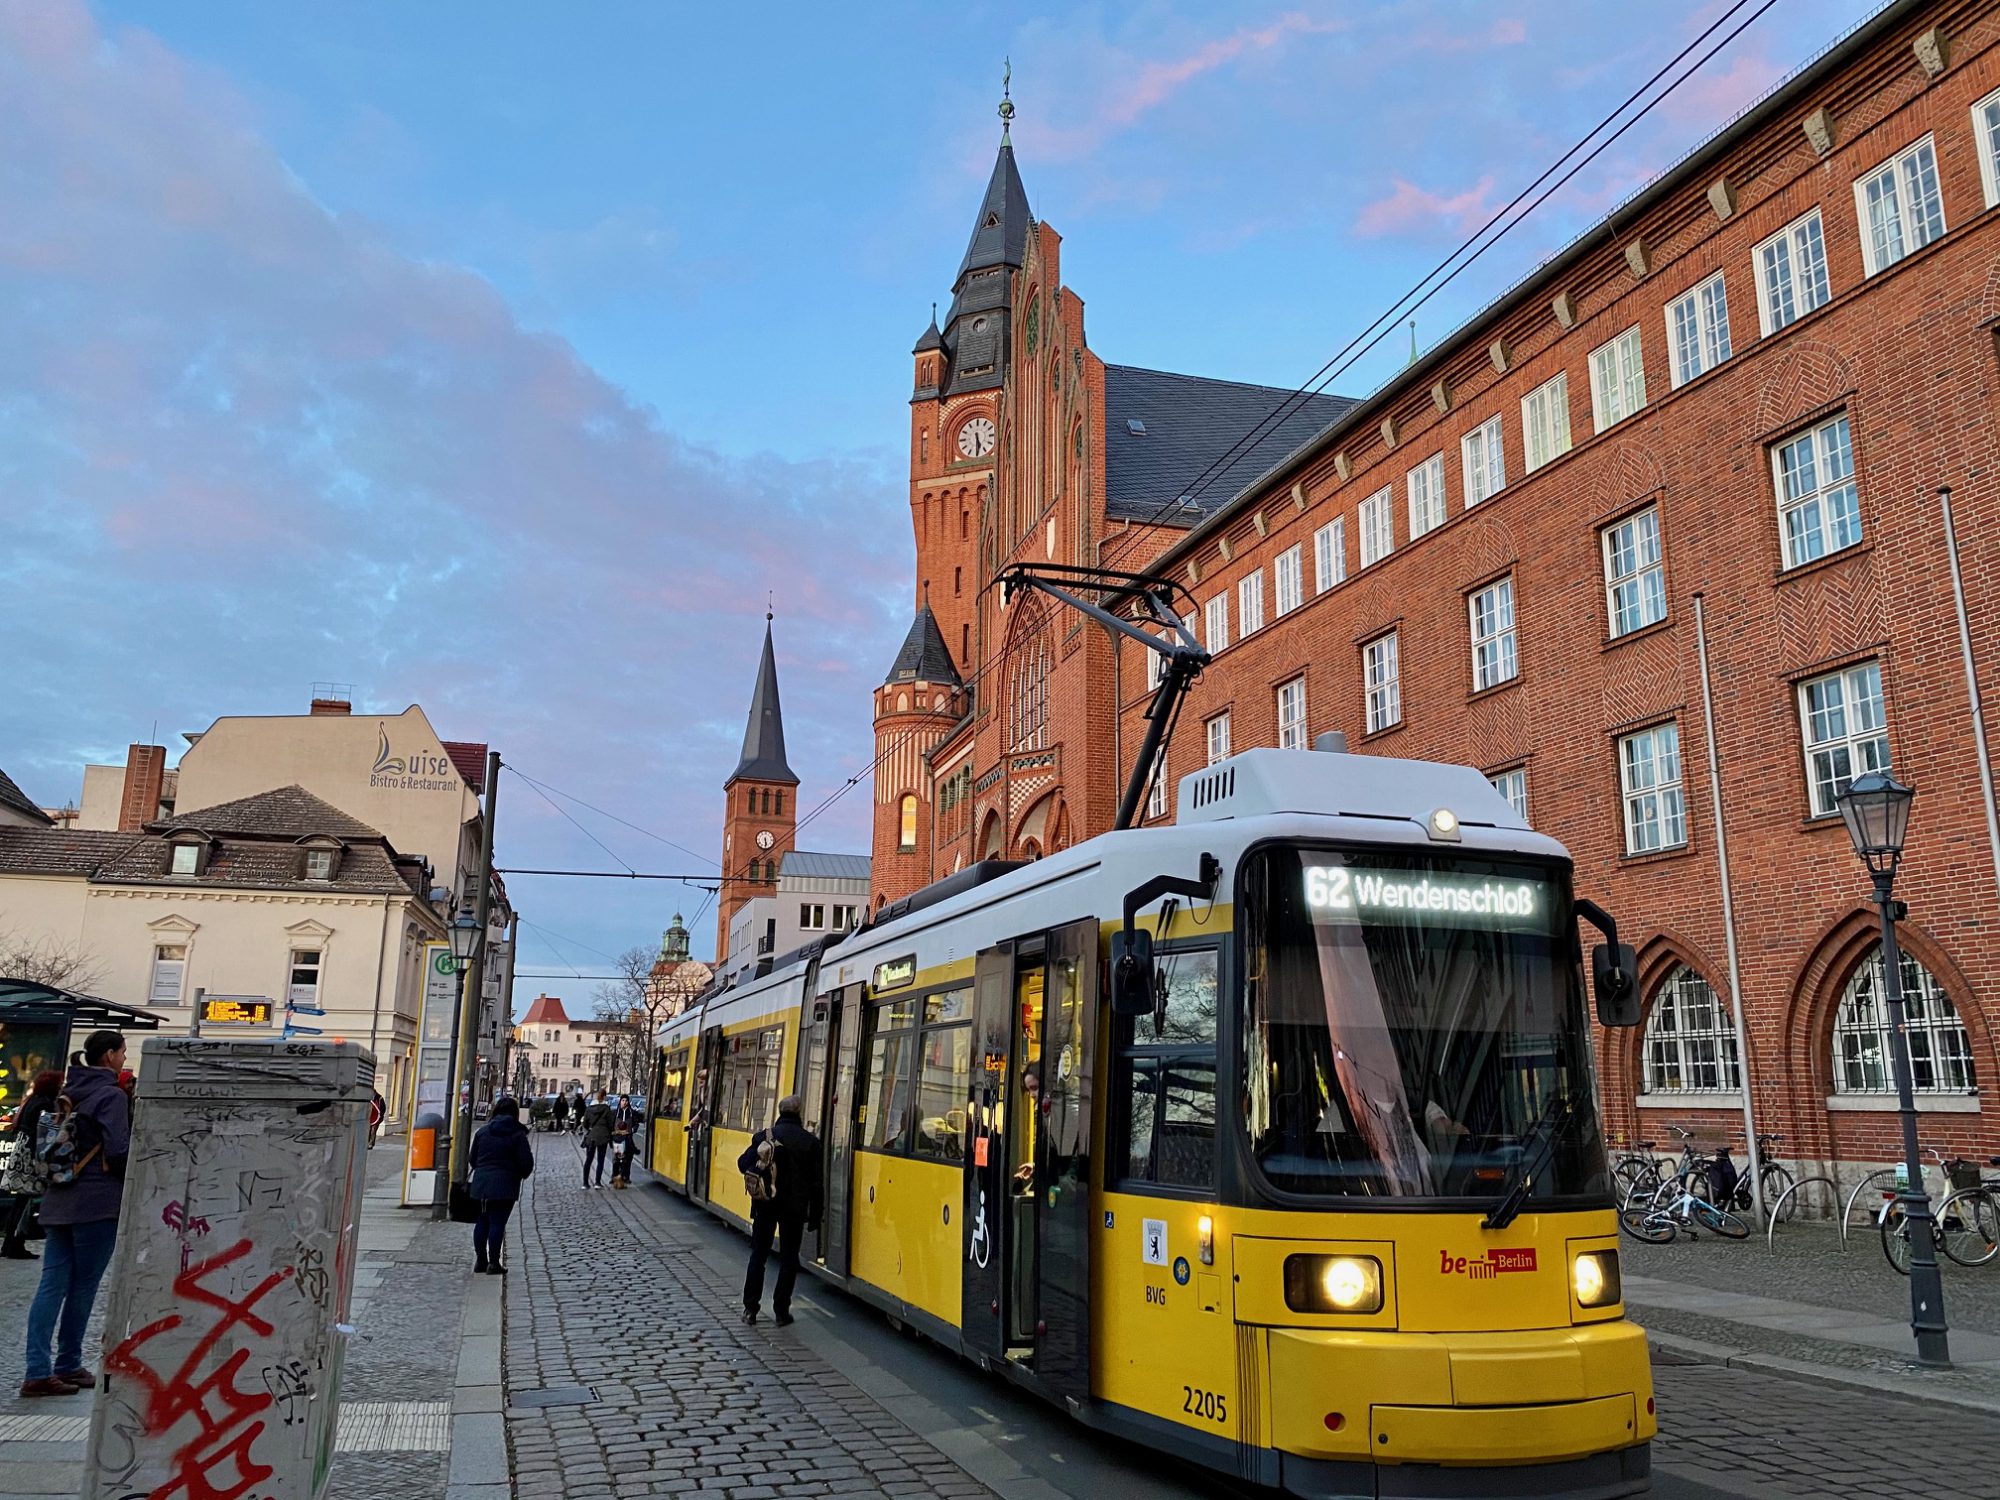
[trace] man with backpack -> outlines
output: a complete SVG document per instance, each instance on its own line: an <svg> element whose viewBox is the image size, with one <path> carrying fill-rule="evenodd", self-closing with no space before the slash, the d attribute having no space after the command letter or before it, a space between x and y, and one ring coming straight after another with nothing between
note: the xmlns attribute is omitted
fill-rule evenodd
<svg viewBox="0 0 2000 1500"><path fill-rule="evenodd" d="M802 1097L794 1093L779 1101L777 1122L755 1136L738 1161L751 1207L752 1246L744 1292L744 1323L755 1324L760 1310L766 1264L776 1239L779 1262L773 1297L774 1322L780 1327L794 1323L790 1308L805 1231L817 1230L822 1212L821 1147L818 1138L802 1124Z"/></svg>
<svg viewBox="0 0 2000 1500"><path fill-rule="evenodd" d="M113 1255L130 1137L131 1103L118 1079L126 1058L125 1038L114 1030L92 1032L71 1065L61 1092L38 1120L36 1149L49 1174L40 1212L45 1234L41 1279L28 1314L25 1378L19 1393L22 1397L58 1396L97 1386L96 1378L83 1364L83 1339L98 1287Z"/></svg>

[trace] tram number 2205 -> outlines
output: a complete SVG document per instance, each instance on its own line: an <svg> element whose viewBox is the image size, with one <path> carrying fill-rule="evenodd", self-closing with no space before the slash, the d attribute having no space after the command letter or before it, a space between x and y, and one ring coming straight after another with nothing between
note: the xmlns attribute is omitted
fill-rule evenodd
<svg viewBox="0 0 2000 1500"><path fill-rule="evenodd" d="M1199 1389L1184 1385L1184 1411L1218 1423L1227 1423L1226 1399L1223 1394Z"/></svg>

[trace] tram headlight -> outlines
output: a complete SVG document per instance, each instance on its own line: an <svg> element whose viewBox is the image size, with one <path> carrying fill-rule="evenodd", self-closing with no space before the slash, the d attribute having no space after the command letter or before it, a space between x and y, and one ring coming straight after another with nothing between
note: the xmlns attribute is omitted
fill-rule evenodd
<svg viewBox="0 0 2000 1500"><path fill-rule="evenodd" d="M1382 1269L1379 1260L1366 1256L1300 1254L1288 1256L1284 1263L1285 1302L1293 1311L1313 1313L1372 1313L1380 1310L1384 1302Z"/></svg>
<svg viewBox="0 0 2000 1500"><path fill-rule="evenodd" d="M1601 1308L1619 1303L1623 1294L1617 1251L1613 1250L1599 1250L1579 1253L1572 1262L1572 1286L1577 1303L1583 1308Z"/></svg>

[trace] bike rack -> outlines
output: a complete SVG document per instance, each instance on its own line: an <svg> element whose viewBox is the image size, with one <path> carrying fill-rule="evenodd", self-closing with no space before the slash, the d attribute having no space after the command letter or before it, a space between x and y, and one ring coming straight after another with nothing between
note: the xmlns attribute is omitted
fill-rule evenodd
<svg viewBox="0 0 2000 1500"><path fill-rule="evenodd" d="M1774 1204L1767 1206L1766 1212L1767 1226L1767 1251L1775 1254L1775 1231L1782 1218L1783 1205L1802 1188L1814 1184L1825 1184L1830 1190L1829 1196L1836 1199L1838 1195L1838 1182L1829 1176L1814 1176L1795 1181L1781 1194ZM1845 1220L1843 1216L1842 1226L1843 1248L1845 1244Z"/></svg>
<svg viewBox="0 0 2000 1500"><path fill-rule="evenodd" d="M1887 1168L1870 1173L1852 1190L1843 1206L1839 1227L1843 1251L1847 1247L1849 1223L1854 1206L1871 1184L1883 1178L1894 1179L1897 1169Z"/></svg>

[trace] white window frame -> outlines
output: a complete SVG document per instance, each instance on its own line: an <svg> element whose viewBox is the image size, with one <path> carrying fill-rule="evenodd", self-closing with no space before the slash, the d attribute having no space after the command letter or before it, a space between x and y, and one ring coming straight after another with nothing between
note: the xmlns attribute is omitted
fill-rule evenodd
<svg viewBox="0 0 2000 1500"><path fill-rule="evenodd" d="M1280 685L1275 691L1278 749L1308 749L1306 711L1306 682L1304 674Z"/></svg>
<svg viewBox="0 0 2000 1500"><path fill-rule="evenodd" d="M1364 644L1363 650L1364 709L1367 732L1373 733L1393 727L1402 722L1400 688L1400 657L1398 631L1392 630Z"/></svg>
<svg viewBox="0 0 2000 1500"><path fill-rule="evenodd" d="M1296 544L1276 556L1273 565L1274 589L1274 617L1280 617L1300 607L1303 602L1303 565L1302 545Z"/></svg>
<svg viewBox="0 0 2000 1500"><path fill-rule="evenodd" d="M1783 568L1791 570L1860 544L1864 536L1848 415L1844 410L1791 437L1772 444L1769 451L1777 506ZM1800 457L1811 464L1811 483L1795 486L1788 474L1788 458L1792 459L1790 473L1805 474Z"/></svg>
<svg viewBox="0 0 2000 1500"><path fill-rule="evenodd" d="M1525 766L1516 766L1487 776L1489 782L1521 819L1525 823L1529 821L1527 775Z"/></svg>
<svg viewBox="0 0 2000 1500"><path fill-rule="evenodd" d="M170 864L169 873L177 875L191 875L200 873L200 846L191 842L181 842L170 845Z"/></svg>
<svg viewBox="0 0 2000 1500"><path fill-rule="evenodd" d="M1447 517L1443 455L1440 451L1406 472L1406 487L1408 514L1408 536L1412 540L1442 525Z"/></svg>
<svg viewBox="0 0 2000 1500"><path fill-rule="evenodd" d="M1880 661L1873 659L1801 681L1796 689L1809 802L1813 817L1838 816L1837 796L1856 776L1871 771L1889 772L1891 761ZM1844 774L1837 768L1843 759L1847 769Z"/></svg>
<svg viewBox="0 0 2000 1500"><path fill-rule="evenodd" d="M1264 626L1264 578L1260 568L1238 581L1237 592L1238 624L1239 638L1247 638Z"/></svg>
<svg viewBox="0 0 2000 1500"><path fill-rule="evenodd" d="M1900 986L1905 1015L1905 1033L1911 1052L1913 1093L1926 1095L1965 1095L1977 1090L1977 1073L1964 1023L1949 995L1921 962L1905 950L1901 955ZM1837 1008L1832 1038L1832 1071L1835 1095L1881 1096L1894 1094L1882 948L1877 943L1848 980Z"/></svg>
<svg viewBox="0 0 2000 1500"><path fill-rule="evenodd" d="M1231 754L1230 712L1226 710L1205 721L1205 739L1209 765L1213 765Z"/></svg>
<svg viewBox="0 0 2000 1500"><path fill-rule="evenodd" d="M1146 660L1146 687L1148 692L1156 690L1163 680L1165 667L1165 658L1162 653L1149 647L1141 647L1142 652Z"/></svg>
<svg viewBox="0 0 2000 1500"><path fill-rule="evenodd" d="M1167 780L1164 757L1156 768L1149 794L1147 813L1148 818L1157 818L1166 815L1168 799Z"/></svg>
<svg viewBox="0 0 2000 1500"><path fill-rule="evenodd" d="M1464 492L1464 505L1467 509L1504 489L1506 482L1504 454L1504 424L1500 415L1495 414L1463 437L1461 441L1462 476Z"/></svg>
<svg viewBox="0 0 2000 1500"><path fill-rule="evenodd" d="M323 943L313 948L291 948L288 953L285 994L286 1005L320 1006L319 996L323 993L326 949ZM297 982L295 975L308 968L314 976L309 984ZM312 955L312 963L301 962L301 956L308 954Z"/></svg>
<svg viewBox="0 0 2000 1500"><path fill-rule="evenodd" d="M1346 576L1345 541L1345 516L1338 516L1319 528L1314 535L1315 579L1315 593L1323 593L1345 581Z"/></svg>
<svg viewBox="0 0 2000 1500"><path fill-rule="evenodd" d="M1831 301L1830 281L1820 211L1817 206L1754 247L1751 255L1756 286L1760 333L1767 337ZM1785 256L1785 274L1782 286L1774 277L1771 252L1781 249ZM1791 301L1788 316L1779 304L1781 293Z"/></svg>
<svg viewBox="0 0 2000 1500"><path fill-rule="evenodd" d="M1364 569L1390 555L1394 549L1393 518L1393 487L1385 487L1361 502L1358 511L1360 565Z"/></svg>
<svg viewBox="0 0 2000 1500"><path fill-rule="evenodd" d="M1667 618L1663 552L1658 505L1649 505L1602 529L1601 540L1609 638L1617 639Z"/></svg>
<svg viewBox="0 0 2000 1500"><path fill-rule="evenodd" d="M1532 473L1570 450L1572 443L1570 428L1566 372L1559 373L1523 397L1521 403L1525 473Z"/></svg>
<svg viewBox="0 0 2000 1500"><path fill-rule="evenodd" d="M1977 144L1984 205L1989 208L2000 204L2000 89L1973 103L1971 109L1974 137Z"/></svg>
<svg viewBox="0 0 2000 1500"><path fill-rule="evenodd" d="M1677 388L1726 362L1732 356L1726 285L1723 274L1718 271L1667 304L1664 313L1672 388Z"/></svg>
<svg viewBox="0 0 2000 1500"><path fill-rule="evenodd" d="M1518 679L1519 673L1513 576L1509 574L1468 595L1468 610L1474 692L1481 691Z"/></svg>
<svg viewBox="0 0 2000 1500"><path fill-rule="evenodd" d="M1203 646L1213 657L1229 646L1228 595L1226 591L1208 599L1204 608Z"/></svg>
<svg viewBox="0 0 2000 1500"><path fill-rule="evenodd" d="M1684 964L1677 964L1658 991L1642 1037L1642 1095L1739 1095L1743 1085L1732 1018L1724 1003L1705 979ZM1668 1076L1682 1081L1665 1082Z"/></svg>
<svg viewBox="0 0 2000 1500"><path fill-rule="evenodd" d="M1943 236L1947 230L1934 138L1928 133L1854 181L1853 187L1866 276L1876 274ZM1870 205L1871 194L1885 209L1878 223ZM1899 244L1885 243L1892 232Z"/></svg>
<svg viewBox="0 0 2000 1500"><path fill-rule="evenodd" d="M1593 420L1595 432L1602 432L1635 414L1646 406L1646 397L1641 330L1635 324L1592 350L1589 358Z"/></svg>
<svg viewBox="0 0 2000 1500"><path fill-rule="evenodd" d="M330 881L333 877L337 860L337 850L326 847L312 847L305 850L304 875L307 880Z"/></svg>
<svg viewBox="0 0 2000 1500"><path fill-rule="evenodd" d="M1688 838L1684 789L1684 764L1681 758L1677 720L1667 720L1618 738L1617 745L1624 833L1624 848L1626 855L1644 855L1687 846Z"/></svg>
<svg viewBox="0 0 2000 1500"><path fill-rule="evenodd" d="M800 931L825 931L827 920L825 903L801 903L800 916Z"/></svg>
<svg viewBox="0 0 2000 1500"><path fill-rule="evenodd" d="M155 943L153 959L149 975L148 1004L154 1006L177 1006L185 1003L189 944L182 943ZM171 993L162 991L162 980L170 975L172 980Z"/></svg>

